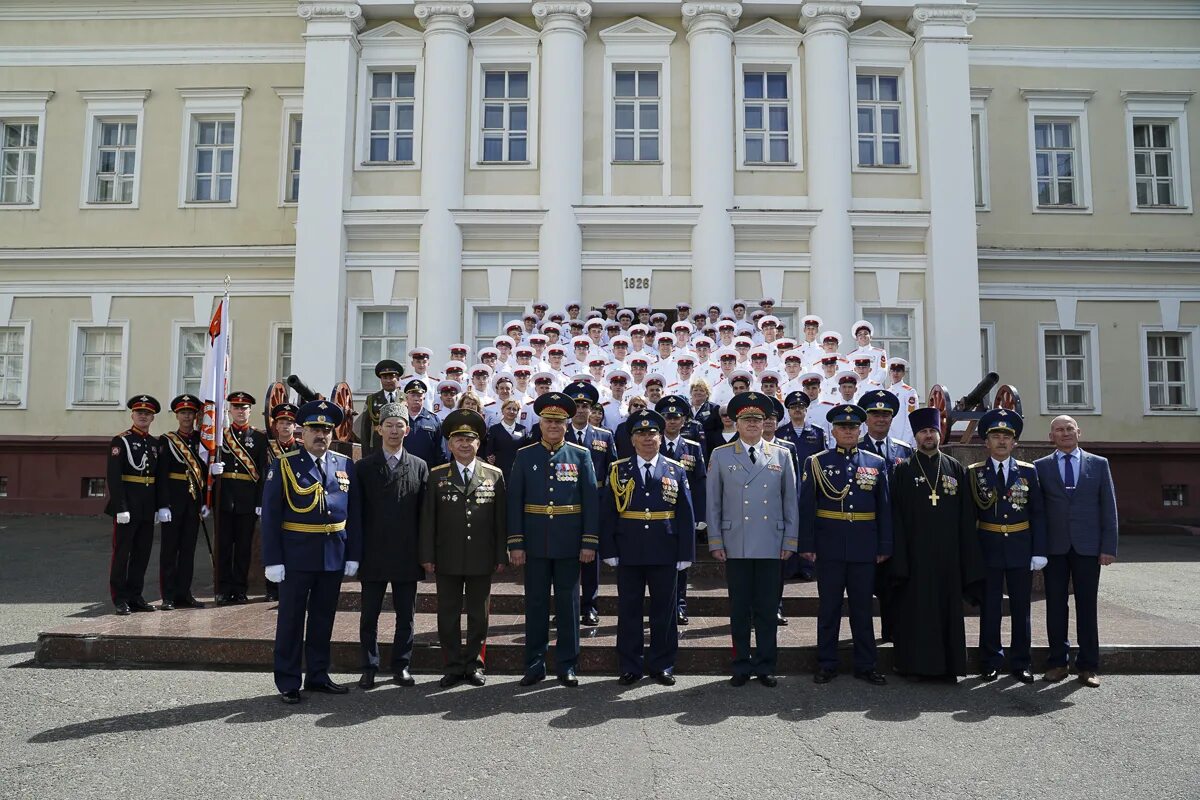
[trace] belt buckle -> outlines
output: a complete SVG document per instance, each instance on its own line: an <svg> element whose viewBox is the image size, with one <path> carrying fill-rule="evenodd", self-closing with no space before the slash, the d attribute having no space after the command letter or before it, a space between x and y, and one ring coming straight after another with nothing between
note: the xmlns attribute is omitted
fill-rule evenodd
<svg viewBox="0 0 1200 800"><path fill-rule="evenodd" d="M1009 531L1009 527L1007 524L1003 524L999 527L1001 527L1001 533L1005 535L1007 535Z"/></svg>
<svg viewBox="0 0 1200 800"><path fill-rule="evenodd" d="M652 513L648 508L645 512L645 520L648 521L652 519Z"/></svg>
<svg viewBox="0 0 1200 800"><path fill-rule="evenodd" d="M844 520L848 522L853 521L853 512L843 512Z"/></svg>

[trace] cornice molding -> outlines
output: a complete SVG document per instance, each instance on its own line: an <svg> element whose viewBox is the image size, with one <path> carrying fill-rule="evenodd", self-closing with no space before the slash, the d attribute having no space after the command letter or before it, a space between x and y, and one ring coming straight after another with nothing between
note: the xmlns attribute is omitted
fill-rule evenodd
<svg viewBox="0 0 1200 800"><path fill-rule="evenodd" d="M970 46L968 56L971 66L1028 67L1099 69L1171 69L1200 70L1200 48L1104 47L1068 47L1005 45Z"/></svg>
<svg viewBox="0 0 1200 800"><path fill-rule="evenodd" d="M547 26L556 23L561 23L581 31L586 30L591 20L593 11L591 4L587 2L550 1L552 2L537 2L533 4L531 12L539 28L544 30Z"/></svg>
<svg viewBox="0 0 1200 800"><path fill-rule="evenodd" d="M1181 19L1200 19L1200 5L1193 0L1095 0L979 0L977 13L980 17L1071 18L1160 20Z"/></svg>
<svg viewBox="0 0 1200 800"><path fill-rule="evenodd" d="M145 101L151 93L151 89L130 89L118 90L77 90L78 95L87 102L124 101Z"/></svg>
<svg viewBox="0 0 1200 800"><path fill-rule="evenodd" d="M0 67L115 66L241 64L303 64L306 50L303 44L175 44L171 45L119 45L97 46L90 45L0 46Z"/></svg>
<svg viewBox="0 0 1200 800"><path fill-rule="evenodd" d="M175 0L76 0L6 0L0 11L0 21L31 20L109 20L232 17L291 17L296 14L296 0L190 0L183 2Z"/></svg>

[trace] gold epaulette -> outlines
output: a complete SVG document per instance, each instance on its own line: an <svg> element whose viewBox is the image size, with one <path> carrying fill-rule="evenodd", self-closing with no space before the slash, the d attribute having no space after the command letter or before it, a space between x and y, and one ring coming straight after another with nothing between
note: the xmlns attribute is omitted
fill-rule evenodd
<svg viewBox="0 0 1200 800"><path fill-rule="evenodd" d="M299 448L287 451L280 454L279 458L284 458L296 455L300 452Z"/></svg>
<svg viewBox="0 0 1200 800"><path fill-rule="evenodd" d="M611 465L614 466L629 461L630 459L629 457L617 459L611 462Z"/></svg>
<svg viewBox="0 0 1200 800"><path fill-rule="evenodd" d="M449 464L444 464L433 467L430 470L431 473L436 471L443 470L448 470L450 466Z"/></svg>
<svg viewBox="0 0 1200 800"><path fill-rule="evenodd" d="M987 461L981 461L969 465L968 469L974 469L984 467Z"/></svg>
<svg viewBox="0 0 1200 800"><path fill-rule="evenodd" d="M680 462L674 459L669 458L664 455L660 455L661 459L668 463L682 468L685 466Z"/></svg>
<svg viewBox="0 0 1200 800"><path fill-rule="evenodd" d="M522 451L529 448L542 446L541 442L538 441L522 447L518 449L518 452Z"/></svg>
<svg viewBox="0 0 1200 800"><path fill-rule="evenodd" d="M719 450L734 446L739 442L736 438L735 440L719 446L713 449L712 454ZM711 458L711 452L710 455Z"/></svg>
<svg viewBox="0 0 1200 800"><path fill-rule="evenodd" d="M583 446L576 443L564 440L564 444L571 446L589 453L588 448Z"/></svg>
<svg viewBox="0 0 1200 800"><path fill-rule="evenodd" d="M1014 459L1015 463L1019 466L1031 468L1034 468L1034 465L1032 463Z"/></svg>
<svg viewBox="0 0 1200 800"><path fill-rule="evenodd" d="M694 445L698 447L702 445L697 441L684 438L682 438L682 441Z"/></svg>

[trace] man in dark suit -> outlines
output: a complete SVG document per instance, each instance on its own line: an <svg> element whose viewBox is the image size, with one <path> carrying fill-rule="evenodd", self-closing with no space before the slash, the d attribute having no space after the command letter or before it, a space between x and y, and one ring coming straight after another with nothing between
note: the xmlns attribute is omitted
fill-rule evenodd
<svg viewBox="0 0 1200 800"><path fill-rule="evenodd" d="M407 413L399 403L389 403L379 409L380 422L376 433L380 441L380 449L354 464L349 514L354 528L360 534L351 542L348 560L359 562L362 599L359 629L362 673L359 684L362 688L371 688L380 665L378 642L378 621L387 587L391 583L396 622L391 655L391 664L395 682L401 686L412 686L415 682L409 671L412 652L417 584L425 576L420 563L418 550L420 515L429 472L427 465L404 447L409 430Z"/></svg>
<svg viewBox="0 0 1200 800"><path fill-rule="evenodd" d="M448 689L464 678L474 686L484 686L484 649L488 626L488 612L493 573L501 572L508 560L506 537L507 522L506 485L502 471L476 458L485 427L483 416L467 408L452 411L442 424L453 462L433 468L425 495L420 524L420 560L427 573L436 573L438 639L444 655L444 675L439 684ZM462 641L461 616L465 607L467 619L466 648Z"/></svg>
<svg viewBox="0 0 1200 800"><path fill-rule="evenodd" d="M1035 461L1045 502L1048 562L1045 569L1048 638L1050 651L1044 680L1059 682L1069 675L1068 588L1073 583L1078 651L1075 662L1080 682L1089 687L1098 688L1099 648L1097 602L1100 569L1114 562L1117 554L1118 526L1115 490L1108 461L1079 447L1081 432L1075 420L1065 414L1052 420L1049 438L1057 452Z"/></svg>
<svg viewBox="0 0 1200 800"><path fill-rule="evenodd" d="M158 449L158 441L148 431L161 406L156 399L146 394L130 398L126 405L131 411L131 427L112 438L107 463L107 485L109 497L104 513L113 517L112 552L110 563L110 594L118 615L128 615L131 611L150 612L156 611L142 596L144 577L152 549L157 506L155 489Z"/></svg>

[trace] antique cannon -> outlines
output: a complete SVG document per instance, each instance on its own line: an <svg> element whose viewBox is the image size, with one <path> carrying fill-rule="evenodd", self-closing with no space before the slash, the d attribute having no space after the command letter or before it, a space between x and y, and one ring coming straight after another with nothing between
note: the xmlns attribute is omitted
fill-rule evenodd
<svg viewBox="0 0 1200 800"><path fill-rule="evenodd" d="M960 442L966 444L970 442L979 420L988 409L987 396L999 382L999 375L990 371L971 391L956 402L952 403L949 389L937 383L931 388L927 403L929 407L938 408L942 416L942 441L947 442L954 425L959 422L966 422L961 434ZM1019 392L1015 386L1004 384L997 389L991 408L1003 408L1022 413L1022 406Z"/></svg>

